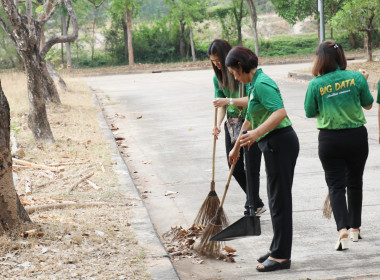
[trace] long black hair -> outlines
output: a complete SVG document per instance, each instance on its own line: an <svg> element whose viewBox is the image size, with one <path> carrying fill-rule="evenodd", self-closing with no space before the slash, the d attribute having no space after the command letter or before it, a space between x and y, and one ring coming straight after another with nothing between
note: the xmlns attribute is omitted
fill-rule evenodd
<svg viewBox="0 0 380 280"><path fill-rule="evenodd" d="M232 48L230 44L226 41L222 39L216 39L210 44L207 52L208 56L213 55L217 56L221 64L222 68L220 71L211 61L216 76L218 80L219 86L222 89L229 89L232 94L238 89L239 85L239 81L235 80L233 75L229 72L225 64L225 60L228 53Z"/></svg>

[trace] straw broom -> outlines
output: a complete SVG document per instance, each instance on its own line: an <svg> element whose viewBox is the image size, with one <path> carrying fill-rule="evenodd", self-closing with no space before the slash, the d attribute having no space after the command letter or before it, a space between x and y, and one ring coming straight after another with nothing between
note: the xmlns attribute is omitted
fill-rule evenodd
<svg viewBox="0 0 380 280"><path fill-rule="evenodd" d="M195 225L202 225L207 226L207 225L216 214L220 201L215 190L215 184L214 180L215 174L215 161L216 141L216 137L214 137L213 146L212 170L212 179L211 184L210 191L207 196L200 209L199 210L194 222ZM214 128L217 124L217 120L218 108L215 108Z"/></svg>
<svg viewBox="0 0 380 280"><path fill-rule="evenodd" d="M215 215L204 230L202 234L198 250L201 255L212 257L219 257L220 252L223 242L219 241L209 241L213 236L222 231L223 227L227 225L226 221L227 221L223 208L223 206L226 195L229 185L235 167L235 163L231 167L228 179L225 188L223 196Z"/></svg>

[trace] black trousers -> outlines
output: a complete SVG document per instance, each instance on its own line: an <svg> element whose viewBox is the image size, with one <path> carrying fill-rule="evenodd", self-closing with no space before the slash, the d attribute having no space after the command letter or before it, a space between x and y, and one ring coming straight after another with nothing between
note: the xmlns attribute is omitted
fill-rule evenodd
<svg viewBox="0 0 380 280"><path fill-rule="evenodd" d="M255 210L264 206L264 205L259 195L260 183L260 175L261 157L262 153L258 147L257 143L254 143L249 150L249 158L252 169L250 173L252 184L252 191L254 199L254 206ZM242 147L240 150L240 156L238 162L236 163L233 175L236 180L244 192L246 192L246 187L247 183L244 162L244 152ZM225 134L225 142L227 158L227 163L228 161L228 157L230 152L234 146L231 142L231 137L230 137L226 123L224 124ZM248 201L246 201L245 207L246 209L245 214L249 213ZM231 167L231 165L228 162L229 167Z"/></svg>
<svg viewBox="0 0 380 280"><path fill-rule="evenodd" d="M291 253L293 233L292 216L292 193L291 193L296 162L299 152L299 143L298 138L293 128L289 126L284 128L278 129L270 133L262 140L258 144L264 155L267 175L267 186L268 198L273 230L273 238L270 247L271 257L282 259L291 259Z"/></svg>
<svg viewBox="0 0 380 280"><path fill-rule="evenodd" d="M330 201L338 230L345 228L359 228L361 225L361 219L363 190L363 174L365 165L368 155L368 136L366 127L362 126L358 128L339 130L320 130L318 139L319 141L319 155L325 174L325 179L329 189ZM347 190L347 203L346 200L346 188Z"/></svg>

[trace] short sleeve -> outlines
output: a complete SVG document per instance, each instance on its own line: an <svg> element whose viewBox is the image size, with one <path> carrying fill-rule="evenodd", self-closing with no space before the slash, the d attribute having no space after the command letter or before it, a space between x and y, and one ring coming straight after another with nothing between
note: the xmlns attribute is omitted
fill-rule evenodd
<svg viewBox="0 0 380 280"><path fill-rule="evenodd" d="M226 98L226 97L222 89L219 88L219 84L218 80L216 76L214 76L213 80L215 92L215 98Z"/></svg>
<svg viewBox="0 0 380 280"><path fill-rule="evenodd" d="M315 97L315 91L313 86L310 82L305 96L304 107L306 115L306 117L311 118L316 116L319 114L318 105L317 101Z"/></svg>
<svg viewBox="0 0 380 280"><path fill-rule="evenodd" d="M368 84L366 80L363 75L359 75L360 87L359 89L360 93L360 102L362 107L366 107L371 105L373 102L373 97L369 90Z"/></svg>
<svg viewBox="0 0 380 280"><path fill-rule="evenodd" d="M259 94L257 95L260 102L265 109L271 112L277 111L279 109L284 108L283 99L282 101L281 95L278 89L279 88L274 88L273 86L268 84L264 82L260 82L255 85L256 91Z"/></svg>

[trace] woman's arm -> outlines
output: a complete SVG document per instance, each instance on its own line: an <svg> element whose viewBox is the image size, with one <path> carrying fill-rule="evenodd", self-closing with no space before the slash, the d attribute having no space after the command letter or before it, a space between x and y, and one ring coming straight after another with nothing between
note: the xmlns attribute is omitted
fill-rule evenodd
<svg viewBox="0 0 380 280"><path fill-rule="evenodd" d="M219 108L230 104L230 98L217 98L213 100L214 107L215 107ZM233 106L234 105L241 107L247 107L248 105L248 97L243 97L241 98L232 98L233 102Z"/></svg>
<svg viewBox="0 0 380 280"><path fill-rule="evenodd" d="M256 140L268 132L276 128L287 115L285 108L281 108L273 112L267 120L254 130L250 131L246 134L245 135L241 135L240 140L240 147L246 146L247 144L249 148Z"/></svg>

